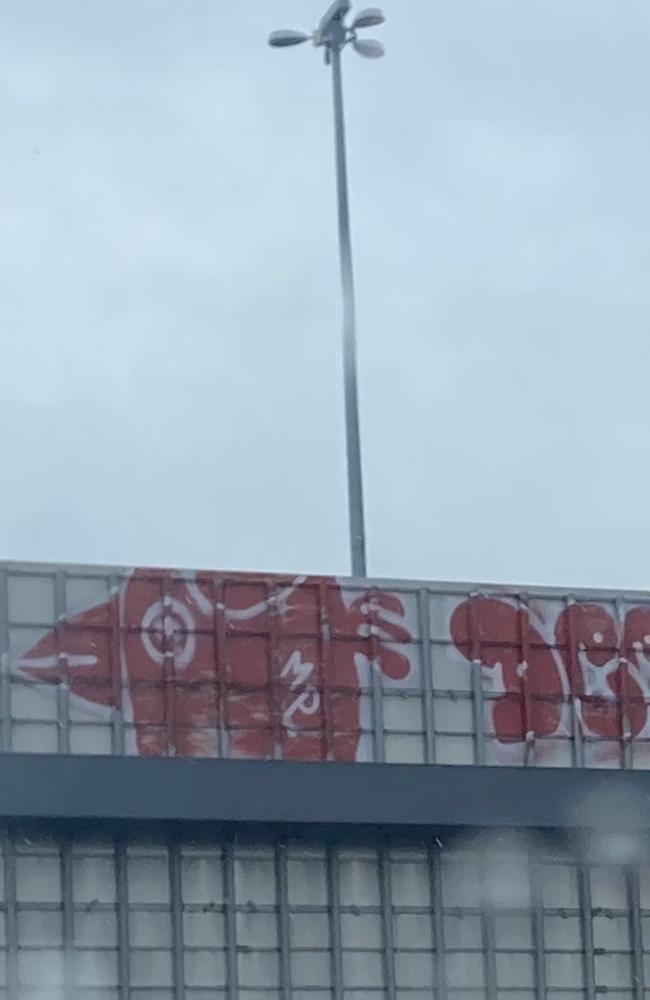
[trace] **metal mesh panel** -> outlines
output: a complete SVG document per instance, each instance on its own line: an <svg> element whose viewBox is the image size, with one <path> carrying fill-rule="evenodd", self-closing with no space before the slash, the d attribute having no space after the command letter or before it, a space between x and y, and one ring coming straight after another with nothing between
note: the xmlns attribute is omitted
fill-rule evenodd
<svg viewBox="0 0 650 1000"><path fill-rule="evenodd" d="M14 1000L78 996L109 1000L130 996L174 1000L279 997L424 1000L424 996L508 1000L546 996L571 1000L605 994L627 1000L644 996L648 946L648 867L594 863L526 844L404 847L333 847L269 842L246 846L231 842L182 843L71 840L9 833L4 836L0 918L0 994Z"/></svg>
<svg viewBox="0 0 650 1000"><path fill-rule="evenodd" d="M650 596L491 591L374 582L354 583L327 578L3 565L0 569L1 736L3 749L47 753L172 755L420 763L647 768L650 762Z"/></svg>

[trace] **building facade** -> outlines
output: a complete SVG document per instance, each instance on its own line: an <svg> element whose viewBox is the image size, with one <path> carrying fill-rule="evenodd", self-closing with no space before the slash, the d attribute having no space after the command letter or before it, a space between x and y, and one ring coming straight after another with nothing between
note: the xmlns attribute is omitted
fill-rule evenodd
<svg viewBox="0 0 650 1000"><path fill-rule="evenodd" d="M535 591L322 578L4 564L0 572L0 709L2 833L0 928L0 990L9 1000L80 996L104 1000L290 1000L441 1000L644 999L650 990L649 738L650 595Z"/></svg>

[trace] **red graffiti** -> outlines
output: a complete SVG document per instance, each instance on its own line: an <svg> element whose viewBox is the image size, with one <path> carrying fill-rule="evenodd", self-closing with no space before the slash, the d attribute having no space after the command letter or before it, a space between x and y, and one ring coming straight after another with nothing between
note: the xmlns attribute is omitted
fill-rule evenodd
<svg viewBox="0 0 650 1000"><path fill-rule="evenodd" d="M571 604L558 614L554 623L543 620L525 606L502 598L476 597L462 602L451 615L450 631L453 644L466 659L481 666L484 687L491 692L490 713L495 735L501 743L521 742L531 737L561 735L566 717L566 706L571 699L577 706L578 720L586 737L605 739L635 738L647 725L647 694L650 677L650 608L630 608L619 622L610 608L595 603Z"/></svg>
<svg viewBox="0 0 650 1000"><path fill-rule="evenodd" d="M131 751L145 755L215 756L349 761L356 760L363 728L362 710L363 688L373 669L394 680L406 679L411 669L408 646L411 638L404 619L404 608L397 595L376 591L348 596L333 578L268 578L237 573L226 578L200 573L180 577L169 572L138 570L105 602L64 620L18 660L19 671L41 682L69 685L71 693L99 711L120 711L135 736Z"/></svg>
<svg viewBox="0 0 650 1000"><path fill-rule="evenodd" d="M559 726L562 708L562 684L551 652L525 612L502 600L482 598L464 602L455 609L450 626L452 638L459 651L470 661L477 660L490 672L494 690L501 695L492 703L492 720L497 737L503 742L520 742L531 732L537 735L551 735Z"/></svg>
<svg viewBox="0 0 650 1000"><path fill-rule="evenodd" d="M582 720L586 731L596 737L619 738L627 731L631 737L638 735L645 725L647 712L643 691L639 682L640 655L647 646L643 637L650 631L649 610L642 608L629 610L620 626L607 608L594 604L573 604L558 616L555 630L557 643L567 672L572 693L580 699Z"/></svg>

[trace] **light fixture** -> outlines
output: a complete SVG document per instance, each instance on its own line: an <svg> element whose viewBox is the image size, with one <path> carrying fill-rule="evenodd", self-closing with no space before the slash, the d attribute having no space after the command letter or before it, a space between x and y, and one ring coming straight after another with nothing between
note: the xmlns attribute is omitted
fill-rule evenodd
<svg viewBox="0 0 650 1000"><path fill-rule="evenodd" d="M355 38L352 43L355 50L358 54L366 58L372 59L381 58L385 53L385 49L382 43L376 40L370 39L361 39Z"/></svg>
<svg viewBox="0 0 650 1000"><path fill-rule="evenodd" d="M311 36L303 32L291 29L279 29L272 32L269 37L268 42L270 46L279 48L292 46L301 44L309 40Z"/></svg>
<svg viewBox="0 0 650 1000"><path fill-rule="evenodd" d="M355 17L352 23L352 28L354 29L379 26L385 22L385 16L379 8L366 8L358 13Z"/></svg>
<svg viewBox="0 0 650 1000"><path fill-rule="evenodd" d="M348 13L351 7L351 0L333 0L332 4L321 18L319 24L319 33L324 34L330 30L333 23L342 21Z"/></svg>

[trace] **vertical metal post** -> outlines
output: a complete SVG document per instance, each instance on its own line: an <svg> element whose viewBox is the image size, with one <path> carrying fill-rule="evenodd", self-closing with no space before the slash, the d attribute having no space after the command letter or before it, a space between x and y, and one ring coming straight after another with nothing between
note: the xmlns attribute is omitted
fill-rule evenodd
<svg viewBox="0 0 650 1000"><path fill-rule="evenodd" d="M567 632L565 638L568 648L570 701L572 728L572 766L580 768L585 766L585 741L582 723L582 705L580 695L582 689L581 672L578 660L578 644L575 626L575 598L569 595L566 599L567 623Z"/></svg>
<svg viewBox="0 0 650 1000"><path fill-rule="evenodd" d="M215 575L213 579L213 644L216 667L215 684L215 692L217 711L217 756L222 759L228 756L228 748L229 719L226 680L230 675L228 671L225 613L226 587L226 580Z"/></svg>
<svg viewBox="0 0 650 1000"><path fill-rule="evenodd" d="M283 705L282 672L284 665L282 661L282 645L279 637L280 629L277 588L272 577L266 580L267 635L268 639L268 668L267 672L268 682L266 688L268 695L268 702L270 709L270 724L269 739L271 750L271 757L275 760L282 760L286 734L283 724Z"/></svg>
<svg viewBox="0 0 650 1000"><path fill-rule="evenodd" d="M482 936L485 985L485 992L486 1000L496 1000L498 994L496 960L496 940L494 914L494 907L492 903L481 905L481 913L480 917ZM485 885L485 880L491 861L487 850L481 850L480 854L481 872L481 884Z"/></svg>
<svg viewBox="0 0 650 1000"><path fill-rule="evenodd" d="M335 694L332 689L333 672L332 668L331 643L331 630L329 618L328 586L322 581L318 586L317 592L319 623L319 657L321 684L320 688L322 725L321 730L321 760L335 760L337 742L335 716Z"/></svg>
<svg viewBox="0 0 650 1000"><path fill-rule="evenodd" d="M174 1000L184 1000L185 994L184 945L183 910L183 899L181 865L181 852L179 843L175 840L168 847L168 868L170 884L170 892L172 939L172 976Z"/></svg>
<svg viewBox="0 0 650 1000"><path fill-rule="evenodd" d="M0 747L3 752L12 750L11 676L10 655L10 642L7 570L0 570Z"/></svg>
<svg viewBox="0 0 650 1000"><path fill-rule="evenodd" d="M584 969L584 995L587 1000L596 1000L597 990L596 982L593 925L593 910L591 888L591 873L589 865L582 860L578 865L580 915L582 928L582 938Z"/></svg>
<svg viewBox="0 0 650 1000"><path fill-rule="evenodd" d="M332 39L328 46L332 68L336 158L338 218L341 276L343 303L343 354L349 518L352 575L359 578L366 577L365 535L357 376L356 324L347 174L345 128L341 66L341 49L345 41L345 28L340 22L333 26Z"/></svg>
<svg viewBox="0 0 650 1000"><path fill-rule="evenodd" d="M368 645L368 653L371 666L369 675L370 695L372 707L373 742L373 763L384 763L386 758L386 740L385 731L382 675L376 665L379 661L380 654L375 611L376 591L369 591L366 603L368 609L364 617L364 621L367 625L369 638Z"/></svg>
<svg viewBox="0 0 650 1000"><path fill-rule="evenodd" d="M395 1000L397 993L396 980L394 935L391 875L391 861L388 848L382 844L378 851L378 867L382 924L384 977L385 981L385 994L386 1000Z"/></svg>
<svg viewBox="0 0 650 1000"><path fill-rule="evenodd" d="M233 840L228 838L223 849L224 908L225 926L226 966L226 994L227 1000L236 1000L239 996L239 980L237 938L237 922L235 876L235 849Z"/></svg>
<svg viewBox="0 0 650 1000"><path fill-rule="evenodd" d="M75 943L74 926L73 872L72 855L72 842L69 836L65 836L61 845L61 856L62 920L63 962L64 992L65 999L77 997L74 941Z"/></svg>
<svg viewBox="0 0 650 1000"><path fill-rule="evenodd" d="M630 928L633 989L634 1000L642 1000L646 996L643 942L643 919L641 913L641 896L639 876L639 868L637 864L632 864L627 868L626 877L627 903L630 916Z"/></svg>
<svg viewBox="0 0 650 1000"><path fill-rule="evenodd" d="M435 994L436 1000L447 1000L446 950L445 941L444 913L442 883L442 844L436 838L436 842L428 844L428 861L432 914L433 943L435 951Z"/></svg>
<svg viewBox="0 0 650 1000"><path fill-rule="evenodd" d="M18 914L16 864L15 851L15 836L12 828L5 828L3 835L5 913L6 927L6 972L7 994L10 997L18 996L21 985L19 981L18 962L18 927L17 920Z"/></svg>
<svg viewBox="0 0 650 1000"><path fill-rule="evenodd" d="M108 580L109 614L110 681L113 693L113 707L111 719L111 752L115 755L124 756L126 752L125 727L125 707L129 699L129 693L126 686L127 678L123 676L122 629L124 624L121 620L120 608L121 604L121 588L124 581L117 575L111 575Z"/></svg>
<svg viewBox="0 0 650 1000"><path fill-rule="evenodd" d="M533 955L535 975L535 992L536 1000L545 1000L548 995L546 977L544 911L542 871L536 855L536 848L530 847L527 854L527 859L530 878L533 943Z"/></svg>
<svg viewBox="0 0 650 1000"><path fill-rule="evenodd" d="M280 979L280 997L284 1000L291 1000L292 994L291 959L290 939L291 935L288 896L287 849L285 843L278 843L275 849L275 863L274 867L277 889L277 908Z"/></svg>
<svg viewBox="0 0 650 1000"><path fill-rule="evenodd" d="M469 615L471 647L471 665L472 669L471 678L473 719L475 744L475 763L482 765L486 764L485 701L483 687L481 652L481 640L476 601L480 596L477 592L470 595Z"/></svg>
<svg viewBox="0 0 650 1000"><path fill-rule="evenodd" d="M338 847L330 845L327 849L328 908L329 912L330 947L332 986L333 1000L342 1000L344 993L342 961L342 942L341 919L340 884Z"/></svg>
<svg viewBox="0 0 650 1000"><path fill-rule="evenodd" d="M418 593L418 629L420 646L421 682L422 704L425 748L425 763L434 764L436 758L432 666L431 632L430 623L430 602L429 591L423 587Z"/></svg>
<svg viewBox="0 0 650 1000"><path fill-rule="evenodd" d="M70 754L70 738L71 734L70 715L70 684L69 663L66 651L61 649L61 624L67 613L66 579L62 571L57 571L54 581L55 641L59 668L62 672L62 679L57 686L57 722L58 726L57 743L57 752L63 754Z"/></svg>
<svg viewBox="0 0 650 1000"><path fill-rule="evenodd" d="M118 967L118 995L121 1000L130 1000L131 990L129 940L129 906L127 849L124 841L118 840L115 844L115 865L117 916L117 933L118 951L117 955Z"/></svg>

